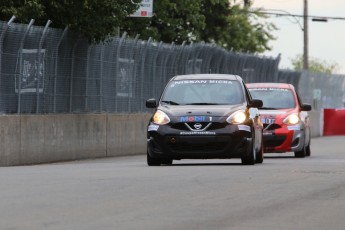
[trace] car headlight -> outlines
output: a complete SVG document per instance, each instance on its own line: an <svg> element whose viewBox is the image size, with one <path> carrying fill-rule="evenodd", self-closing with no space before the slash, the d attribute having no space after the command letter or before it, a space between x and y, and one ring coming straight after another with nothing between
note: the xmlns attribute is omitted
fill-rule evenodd
<svg viewBox="0 0 345 230"><path fill-rule="evenodd" d="M226 120L228 123L235 124L240 124L244 122L247 118L247 116L244 110L240 110L238 111L237 111L230 115Z"/></svg>
<svg viewBox="0 0 345 230"><path fill-rule="evenodd" d="M288 116L283 120L284 123L290 125L294 125L298 123L299 123L300 119L298 114L292 114Z"/></svg>
<svg viewBox="0 0 345 230"><path fill-rule="evenodd" d="M163 111L157 110L153 116L153 123L160 125L162 125L166 124L170 122L170 119Z"/></svg>

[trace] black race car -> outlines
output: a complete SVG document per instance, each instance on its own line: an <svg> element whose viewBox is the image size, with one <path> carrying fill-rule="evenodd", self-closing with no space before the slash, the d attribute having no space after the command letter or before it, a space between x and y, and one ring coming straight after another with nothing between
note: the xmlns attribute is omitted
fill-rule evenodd
<svg viewBox="0 0 345 230"><path fill-rule="evenodd" d="M253 100L241 77L235 75L217 74L193 74L175 76L168 82L158 103L155 99L150 99L146 101L146 107L155 109L152 117L149 122L147 129L147 164L150 166L157 166L163 164L172 164L173 160L190 159L233 158L241 158L243 164L251 165L263 162L263 153L262 126L258 110L262 105L262 100Z"/></svg>

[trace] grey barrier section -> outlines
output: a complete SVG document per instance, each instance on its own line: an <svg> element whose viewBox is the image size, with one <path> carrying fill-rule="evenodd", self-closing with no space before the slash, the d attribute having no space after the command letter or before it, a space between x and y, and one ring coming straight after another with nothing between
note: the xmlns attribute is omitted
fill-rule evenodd
<svg viewBox="0 0 345 230"><path fill-rule="evenodd" d="M32 115L24 114L6 115L0 116L0 144L1 148L0 155L0 166L6 166L36 164L95 158L111 157L116 156L142 154L146 153L146 128L150 115L146 113L139 114L69 114L47 115Z"/></svg>
<svg viewBox="0 0 345 230"><path fill-rule="evenodd" d="M6 166L36 164L85 159L146 154L146 128L151 114L147 113L129 114L106 114L80 114L34 115L22 114L6 115L0 116L0 136L0 166ZM312 137L316 137L322 135L321 131L320 115L320 111L311 111L310 116Z"/></svg>
<svg viewBox="0 0 345 230"><path fill-rule="evenodd" d="M71 113L134 113L147 111L144 105L146 99L153 97L158 98L168 80L172 77L179 74L202 73L224 73L241 75L246 82L260 82L277 81L278 77L278 66L280 57L275 58L227 51L213 44L200 43L179 45L156 42L151 39L144 41L137 38L129 38L124 34L120 37L115 37L104 43L96 44L90 44L83 38L67 29L63 30L51 28L52 23L48 21L45 27L35 26L33 20L27 25L14 23L12 18L10 23L0 21L0 63L0 114L48 114Z"/></svg>

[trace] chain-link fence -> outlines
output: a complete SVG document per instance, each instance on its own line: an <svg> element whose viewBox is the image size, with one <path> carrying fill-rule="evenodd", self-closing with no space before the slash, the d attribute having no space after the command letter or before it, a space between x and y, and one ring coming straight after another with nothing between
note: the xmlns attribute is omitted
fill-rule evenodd
<svg viewBox="0 0 345 230"><path fill-rule="evenodd" d="M49 20L45 27L34 26L33 19L28 25L12 23L0 22L0 113L4 114L27 113L87 113L104 112L129 113L146 111L144 104L147 98L159 97L167 81L172 77L179 74L202 73L226 73L239 75L247 82L289 82L296 85L299 81L298 73L287 74L277 69L281 57L274 58L227 51L215 45L202 43L177 45L173 44L158 43L151 40L144 41L137 38L131 39L127 38L125 33L122 37L116 37L104 44L91 45L83 38L66 29L62 30L50 28Z"/></svg>
<svg viewBox="0 0 345 230"><path fill-rule="evenodd" d="M300 93L302 100L313 105L313 108L317 110L324 108L345 108L345 75L315 73L313 73L306 71L301 71L301 79L299 83Z"/></svg>

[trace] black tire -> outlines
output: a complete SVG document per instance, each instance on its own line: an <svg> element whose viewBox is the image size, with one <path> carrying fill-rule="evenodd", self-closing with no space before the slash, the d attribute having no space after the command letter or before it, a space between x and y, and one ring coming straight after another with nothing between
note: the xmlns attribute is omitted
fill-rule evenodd
<svg viewBox="0 0 345 230"><path fill-rule="evenodd" d="M264 157L264 150L263 143L263 139L262 137L261 147L257 153L256 151L256 163L263 163Z"/></svg>
<svg viewBox="0 0 345 230"><path fill-rule="evenodd" d="M161 164L161 160L156 158L152 158L147 151L147 162L148 166L160 166Z"/></svg>
<svg viewBox="0 0 345 230"><path fill-rule="evenodd" d="M162 159L161 162L161 164L170 165L172 165L173 161L173 159Z"/></svg>
<svg viewBox="0 0 345 230"><path fill-rule="evenodd" d="M309 144L306 148L306 156L309 157L310 157L311 154L310 143Z"/></svg>
<svg viewBox="0 0 345 230"><path fill-rule="evenodd" d="M305 149L307 149L305 145L304 145L302 149L303 150L297 151L295 153L295 157L298 158L304 158L306 156L307 152L307 150Z"/></svg>
<svg viewBox="0 0 345 230"><path fill-rule="evenodd" d="M256 161L256 155L255 146L253 142L255 141L255 139L253 136L251 144L249 151L246 156L242 157L241 160L243 165L254 165Z"/></svg>

